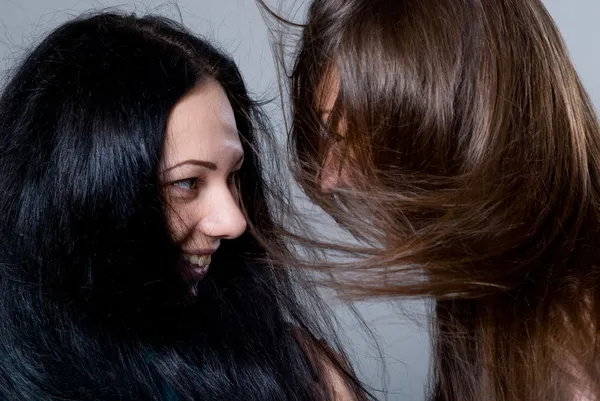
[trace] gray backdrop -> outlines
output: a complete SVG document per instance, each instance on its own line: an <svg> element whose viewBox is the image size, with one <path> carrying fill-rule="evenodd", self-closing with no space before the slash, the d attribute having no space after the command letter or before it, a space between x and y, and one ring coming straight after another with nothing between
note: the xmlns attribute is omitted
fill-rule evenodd
<svg viewBox="0 0 600 401"><path fill-rule="evenodd" d="M359 330L359 324L340 303L332 300L331 304L340 317L354 361L366 381L379 388L386 384L389 391L388 400L417 401L423 399L423 388L427 374L429 347L423 305L417 302L398 304L380 302L359 304L358 308L376 335L385 357L386 371L376 359L377 351L364 331ZM260 97L277 95L276 76L267 36L267 30L253 0L178 0L177 4L187 26L213 40L231 54L239 65L251 91ZM148 12L162 13L172 17L178 17L173 1L165 5L165 0L0 0L0 69L2 73L14 64L33 43L37 43L48 30L70 17L89 10L116 6L120 9L141 13ZM597 108L600 104L600 76L596 71L600 66L600 2L596 0L545 0L546 5L560 27L577 68ZM295 9L300 17L306 8L303 1L285 0L286 10ZM282 136L281 114L275 102L269 109ZM269 4L278 4L278 0L269 0ZM405 317L407 311L412 317Z"/></svg>

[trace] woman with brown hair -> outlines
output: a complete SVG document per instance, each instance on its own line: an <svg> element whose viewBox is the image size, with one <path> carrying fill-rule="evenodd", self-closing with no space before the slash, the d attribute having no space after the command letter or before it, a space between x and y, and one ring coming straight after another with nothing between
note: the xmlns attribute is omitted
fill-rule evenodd
<svg viewBox="0 0 600 401"><path fill-rule="evenodd" d="M291 73L292 121L290 143L293 172L307 195L367 245L354 248L319 240L311 244L363 256L352 263L306 264L350 275L336 275L336 282L346 295L368 297L428 296L436 301L432 333L434 344L430 399L455 401L595 400L600 398L599 352L600 302L600 129L593 107L577 76L555 24L540 0L394 0L314 0L311 4Z"/></svg>

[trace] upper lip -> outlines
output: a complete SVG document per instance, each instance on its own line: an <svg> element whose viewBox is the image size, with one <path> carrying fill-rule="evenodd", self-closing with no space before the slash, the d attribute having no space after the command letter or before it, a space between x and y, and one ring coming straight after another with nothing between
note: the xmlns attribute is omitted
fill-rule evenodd
<svg viewBox="0 0 600 401"><path fill-rule="evenodd" d="M195 250L185 250L184 253L190 255L200 255L200 256L204 255L208 255L212 254L217 250L215 249L197 249Z"/></svg>

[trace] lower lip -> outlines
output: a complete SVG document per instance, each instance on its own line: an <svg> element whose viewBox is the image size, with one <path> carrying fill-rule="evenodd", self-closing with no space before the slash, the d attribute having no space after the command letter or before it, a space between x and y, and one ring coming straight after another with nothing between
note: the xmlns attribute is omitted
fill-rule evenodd
<svg viewBox="0 0 600 401"><path fill-rule="evenodd" d="M186 262L184 264L184 275L191 280L198 281L203 279L207 274L210 266L200 266Z"/></svg>

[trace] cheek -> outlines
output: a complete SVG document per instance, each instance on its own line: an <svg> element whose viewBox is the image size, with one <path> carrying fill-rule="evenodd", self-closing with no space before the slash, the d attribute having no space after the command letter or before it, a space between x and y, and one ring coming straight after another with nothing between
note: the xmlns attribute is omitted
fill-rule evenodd
<svg viewBox="0 0 600 401"><path fill-rule="evenodd" d="M185 238L190 236L198 222L200 218L197 205L193 201L184 203L180 202L173 203L167 207L167 222L173 238L177 243L185 240Z"/></svg>
<svg viewBox="0 0 600 401"><path fill-rule="evenodd" d="M320 180L321 189L324 191L328 191L336 189L338 184L339 178L339 161L331 150L326 154L323 164Z"/></svg>
<svg viewBox="0 0 600 401"><path fill-rule="evenodd" d="M343 154L338 145L334 145L328 151L323 162L321 181L321 186L322 190L327 191L338 189L351 187L351 182L348 169L350 168L348 157L352 158L352 154Z"/></svg>

